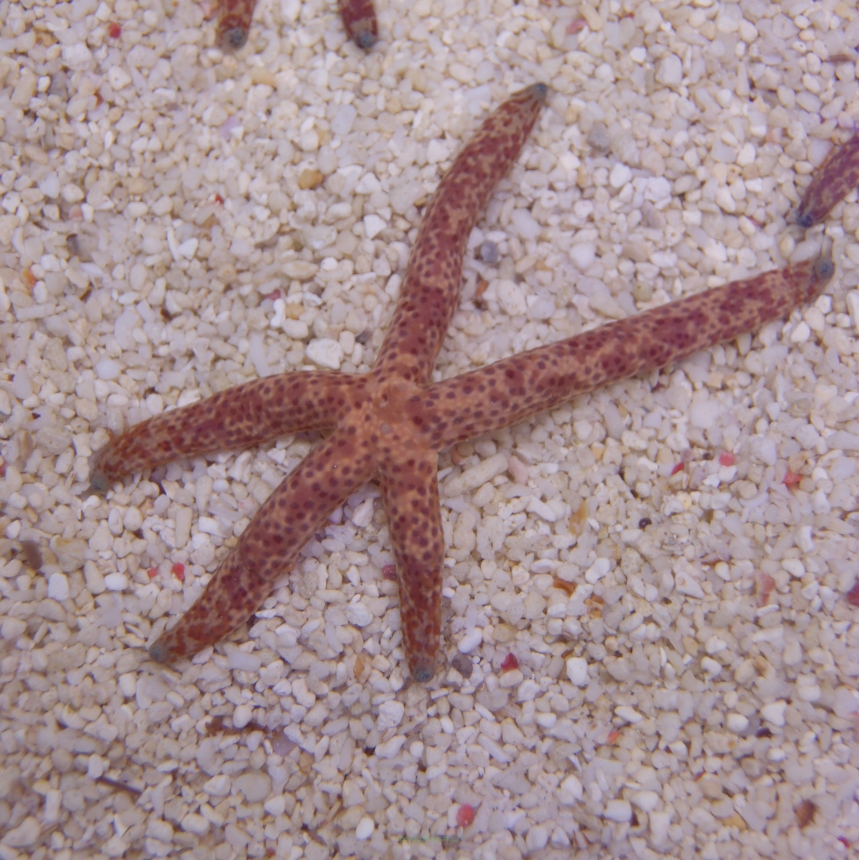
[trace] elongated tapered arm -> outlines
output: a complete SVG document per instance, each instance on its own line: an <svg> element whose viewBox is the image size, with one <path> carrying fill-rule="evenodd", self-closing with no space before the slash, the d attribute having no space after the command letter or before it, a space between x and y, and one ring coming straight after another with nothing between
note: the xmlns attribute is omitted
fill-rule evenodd
<svg viewBox="0 0 859 860"><path fill-rule="evenodd" d="M174 627L163 634L150 648L150 657L159 662L167 662L193 654L217 642L247 620L269 594L276 580L289 571L301 550L336 508L372 476L374 469L366 447L355 442L354 427L341 427L310 453L265 502L231 554L227 557L199 598Z"/></svg>
<svg viewBox="0 0 859 860"><path fill-rule="evenodd" d="M152 468L179 458L223 451L245 449L291 433L334 426L350 406L349 391L364 384L357 377L321 372L294 372L255 380L218 393L202 401L164 413L137 425L114 440L96 455L91 476L92 490L102 492L109 482L143 469Z"/></svg>
<svg viewBox="0 0 859 860"><path fill-rule="evenodd" d="M434 674L440 636L442 569L444 553L444 537L441 522L437 478L438 456L436 451L421 451L402 446L393 457L380 465L382 498L388 521L390 537L396 563L404 644L411 674L420 684L428 681Z"/></svg>
<svg viewBox="0 0 859 860"><path fill-rule="evenodd" d="M605 385L664 366L789 314L796 307L814 298L830 279L835 269L830 258L826 257L734 282L534 350L498 362L474 372L430 386L426 395L410 405L415 424L422 423L429 447L444 447L516 422Z"/></svg>
<svg viewBox="0 0 859 860"><path fill-rule="evenodd" d="M442 180L426 209L402 284L399 300L386 338L382 346L374 369L382 378L393 373L415 383L427 382L459 299L463 258L467 241L479 214L498 183L516 160L548 94L545 84L535 84L517 93L490 116L458 156Z"/></svg>

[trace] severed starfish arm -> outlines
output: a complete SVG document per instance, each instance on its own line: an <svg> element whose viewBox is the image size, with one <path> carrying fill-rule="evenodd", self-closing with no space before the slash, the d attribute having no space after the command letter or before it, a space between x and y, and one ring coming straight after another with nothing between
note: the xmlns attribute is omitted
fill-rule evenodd
<svg viewBox="0 0 859 860"><path fill-rule="evenodd" d="M816 172L805 192L797 212L797 223L804 228L808 228L823 221L838 202L859 185L859 134L856 134L845 143L835 148Z"/></svg>
<svg viewBox="0 0 859 860"><path fill-rule="evenodd" d="M428 381L459 299L463 258L467 241L479 215L498 183L516 160L548 94L545 84L535 84L517 93L488 118L459 155L442 180L426 209L404 278L397 307L375 366L382 378L393 373L417 383Z"/></svg>
<svg viewBox="0 0 859 860"><path fill-rule="evenodd" d="M291 433L334 427L348 410L352 395L361 385L360 378L325 372L292 372L255 380L218 393L202 401L169 411L139 424L111 442L94 457L91 472L91 489L103 493L109 482L131 473L163 464L179 458L252 447Z"/></svg>
<svg viewBox="0 0 859 860"><path fill-rule="evenodd" d="M156 661L165 662L192 655L202 649L219 641L247 620L259 607L279 577L289 572L300 551L336 508L365 483L373 475L373 462L367 447L357 443L354 425L342 426L314 449L268 498L239 540L238 544L224 561L201 595L176 626L163 634L150 648L150 654Z"/></svg>
<svg viewBox="0 0 859 860"><path fill-rule="evenodd" d="M419 402L410 403L413 423L420 425L430 447L438 449L501 428L615 381L656 369L789 314L792 309L813 299L830 280L835 270L831 259L827 256L793 266L714 288L558 342L505 359L481 369L431 386Z"/></svg>
<svg viewBox="0 0 859 860"><path fill-rule="evenodd" d="M437 480L438 456L435 450L414 450L401 445L380 467L382 499L388 521L399 585L400 610L405 648L410 671L415 680L422 683L431 679L434 672L440 636L442 569L444 550L444 538L441 520Z"/></svg>

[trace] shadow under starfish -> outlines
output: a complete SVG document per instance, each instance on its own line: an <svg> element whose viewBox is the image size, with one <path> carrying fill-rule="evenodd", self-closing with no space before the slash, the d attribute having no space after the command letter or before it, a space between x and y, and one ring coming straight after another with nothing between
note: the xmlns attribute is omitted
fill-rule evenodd
<svg viewBox="0 0 859 860"><path fill-rule="evenodd" d="M509 425L606 384L661 367L790 313L793 308L812 299L833 276L833 263L826 257L716 288L433 385L429 378L459 298L462 264L467 240L491 193L518 156L547 96L547 87L537 83L513 96L486 120L452 165L427 207L409 262L391 325L372 372L363 375L296 371L256 380L145 421L113 441L93 459L92 489L103 493L111 480L182 457L256 446L288 434L317 428L332 431L268 498L193 607L149 648L152 658L161 662L188 656L217 642L248 619L268 596L276 580L291 568L300 551L336 508L367 481L378 477L395 557L405 651L412 677L423 683L434 675L439 644L444 545L436 474L439 451L455 443Z"/></svg>

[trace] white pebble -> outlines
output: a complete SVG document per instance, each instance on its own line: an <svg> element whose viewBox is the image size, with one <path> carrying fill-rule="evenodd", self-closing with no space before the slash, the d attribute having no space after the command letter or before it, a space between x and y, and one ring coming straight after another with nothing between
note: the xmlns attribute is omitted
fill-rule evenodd
<svg viewBox="0 0 859 860"><path fill-rule="evenodd" d="M63 45L62 50L63 61L69 68L78 70L86 68L92 62L93 57L91 52L85 43L76 41L70 44Z"/></svg>
<svg viewBox="0 0 859 860"><path fill-rule="evenodd" d="M594 244L590 243L579 243L573 245L569 250L569 255L572 262L582 271L587 270L594 262L596 255L596 249Z"/></svg>
<svg viewBox="0 0 859 860"><path fill-rule="evenodd" d="M557 515L553 509L547 504L536 497L532 497L529 502L526 508L527 511L535 514L547 522L554 523L557 519Z"/></svg>
<svg viewBox="0 0 859 860"><path fill-rule="evenodd" d="M26 632L27 628L27 623L23 619L12 617L6 617L0 624L0 635L6 641L16 640Z"/></svg>
<svg viewBox="0 0 859 860"><path fill-rule="evenodd" d="M630 706L622 706L615 707L615 715L631 724L637 724L643 720L643 716Z"/></svg>
<svg viewBox="0 0 859 860"><path fill-rule="evenodd" d="M715 660L710 657L704 657L701 662L701 666L704 671L710 678L714 678L721 674L722 666Z"/></svg>
<svg viewBox="0 0 859 860"><path fill-rule="evenodd" d="M562 793L562 802L571 805L576 801L580 801L583 797L583 787L581 781L574 775L570 775L564 779L560 785L560 789Z"/></svg>
<svg viewBox="0 0 859 860"><path fill-rule="evenodd" d="M703 598L704 594L703 590L699 582L693 578L688 570L682 569L676 569L681 566L675 564L675 586L679 592L688 596L699 598Z"/></svg>
<svg viewBox="0 0 859 860"><path fill-rule="evenodd" d="M472 653L483 641L483 629L476 627L464 635L458 644L458 649L461 653L466 654Z"/></svg>
<svg viewBox="0 0 859 860"><path fill-rule="evenodd" d="M641 790L633 793L630 798L632 803L641 810L648 813L652 812L658 805L660 800L660 796L657 792L650 790Z"/></svg>
<svg viewBox="0 0 859 860"><path fill-rule="evenodd" d="M610 569L610 561L606 558L599 558L594 563L585 573L585 579L591 586L607 575Z"/></svg>
<svg viewBox="0 0 859 860"><path fill-rule="evenodd" d="M542 825L535 825L529 829L526 839L526 847L529 852L541 851L545 847L548 842L550 832L548 828Z"/></svg>
<svg viewBox="0 0 859 860"><path fill-rule="evenodd" d="M118 378L122 370L122 366L116 361L112 359L105 358L96 363L94 369L98 378L105 381L110 381Z"/></svg>
<svg viewBox="0 0 859 860"><path fill-rule="evenodd" d="M363 220L366 237L371 240L385 229L388 227L387 222L377 215L372 213L365 216Z"/></svg>
<svg viewBox="0 0 859 860"><path fill-rule="evenodd" d="M68 599L70 595L69 583L66 575L58 572L50 575L48 579L47 596L52 599L59 601Z"/></svg>
<svg viewBox="0 0 859 860"><path fill-rule="evenodd" d="M846 300L848 311L856 333L859 334L859 290L852 290L846 294Z"/></svg>
<svg viewBox="0 0 859 860"><path fill-rule="evenodd" d="M632 810L631 805L628 801L620 799L614 799L608 801L605 806L604 817L612 821L619 822L626 822L631 820L632 816Z"/></svg>
<svg viewBox="0 0 859 860"><path fill-rule="evenodd" d="M203 790L210 795L218 797L228 795L231 790L231 781L229 776L225 774L218 774L206 782L203 786Z"/></svg>
<svg viewBox="0 0 859 860"><path fill-rule="evenodd" d="M40 835L40 826L38 820L32 816L28 816L16 827L5 833L2 838L2 842L6 845L15 848L19 847L24 848L34 845L38 840ZM15 852L10 852L10 856L15 856Z"/></svg>
<svg viewBox="0 0 859 860"><path fill-rule="evenodd" d="M726 718L726 726L729 731L736 733L742 733L748 728L749 724L747 717L737 713L729 713Z"/></svg>
<svg viewBox="0 0 859 860"><path fill-rule="evenodd" d="M782 566L793 576L800 579L805 575L806 571L805 565L803 563L800 559L786 559L782 561Z"/></svg>
<svg viewBox="0 0 859 860"><path fill-rule="evenodd" d="M589 682L588 667L587 661L583 658L579 657L571 657L566 662L566 669L569 680L575 685L581 687L587 686Z"/></svg>
<svg viewBox="0 0 859 860"><path fill-rule="evenodd" d="M703 397L696 396L692 404L690 411L690 425L701 428L708 428L713 427L717 423L722 411L721 405L716 400L711 400L705 396Z"/></svg>
<svg viewBox="0 0 859 860"><path fill-rule="evenodd" d="M355 835L357 839L363 841L369 839L373 834L375 827L373 820L368 816L364 816L359 822L355 831Z"/></svg>
<svg viewBox="0 0 859 860"><path fill-rule="evenodd" d="M244 772L234 780L233 784L245 797L248 803L254 803L261 802L268 798L271 792L271 780L268 775L260 771L252 770Z"/></svg>
<svg viewBox="0 0 859 860"><path fill-rule="evenodd" d="M655 77L658 82L667 86L675 86L680 84L682 80L682 63L679 57L673 54L668 54L661 60L657 69Z"/></svg>
<svg viewBox="0 0 859 860"><path fill-rule="evenodd" d="M525 314L527 310L527 305L523 291L520 286L509 280L501 280L496 283L496 292L501 309L510 316L517 316Z"/></svg>
<svg viewBox="0 0 859 860"><path fill-rule="evenodd" d="M179 245L177 250L179 254L187 259L191 259L195 256L198 245L198 240L192 237Z"/></svg>
<svg viewBox="0 0 859 860"><path fill-rule="evenodd" d="M446 485L446 493L449 498L482 486L507 470L508 466L508 459L506 454L495 454L466 470L457 477L451 478Z"/></svg>
<svg viewBox="0 0 859 860"><path fill-rule="evenodd" d="M287 318L283 320L282 329L287 336L295 340L302 340L306 339L309 333L309 329L306 323L299 320L295 320Z"/></svg>
<svg viewBox="0 0 859 860"><path fill-rule="evenodd" d="M333 134L338 135L344 135L350 132L354 121L357 115L357 110L352 104L344 104L339 107L331 121L330 127Z"/></svg>
<svg viewBox="0 0 859 860"><path fill-rule="evenodd" d="M798 547L805 553L811 553L814 549L815 545L812 536L812 526L808 525L797 527L795 538L795 541Z"/></svg>
<svg viewBox="0 0 859 860"><path fill-rule="evenodd" d="M339 370L343 360L344 355L343 350L338 341L330 338L319 338L311 341L306 348L306 354L308 358L316 364L322 367L334 370Z"/></svg>
<svg viewBox="0 0 859 860"><path fill-rule="evenodd" d="M811 333L811 329L805 321L801 321L790 335L791 342L797 344L804 343L808 341Z"/></svg>
<svg viewBox="0 0 859 860"><path fill-rule="evenodd" d="M362 628L370 624L373 619L372 613L366 605L360 602L347 605L345 613L350 623Z"/></svg>
<svg viewBox="0 0 859 860"><path fill-rule="evenodd" d="M246 704L240 704L234 709L233 718L233 724L236 729L240 729L245 727L251 722L252 716L252 709Z"/></svg>
<svg viewBox="0 0 859 860"><path fill-rule="evenodd" d="M114 573L108 574L104 577L104 583L107 590L119 592L123 591L127 588L128 582L126 575L115 571Z"/></svg>
<svg viewBox="0 0 859 860"><path fill-rule="evenodd" d="M654 843L658 845L666 839L671 820L672 812L652 812L649 817L650 828Z"/></svg>
<svg viewBox="0 0 859 860"><path fill-rule="evenodd" d="M354 511L351 518L354 525L359 528L364 528L369 525L372 520L374 509L374 502L373 498L367 498Z"/></svg>
<svg viewBox="0 0 859 860"><path fill-rule="evenodd" d="M777 700L763 706L760 710L760 714L761 718L769 722L776 727L783 727L785 724L786 701L782 700Z"/></svg>
<svg viewBox="0 0 859 860"><path fill-rule="evenodd" d="M609 183L613 188L618 189L622 188L625 184L629 182L632 176L632 170L625 164L619 163L614 165L609 176Z"/></svg>
<svg viewBox="0 0 859 860"><path fill-rule="evenodd" d="M195 813L187 813L181 821L181 826L184 831L200 836L206 834L209 829L209 823L202 815Z"/></svg>
<svg viewBox="0 0 859 860"><path fill-rule="evenodd" d="M511 214L511 220L519 235L526 240L533 240L537 238L541 229L540 225L528 210L520 209L516 209Z"/></svg>
<svg viewBox="0 0 859 860"><path fill-rule="evenodd" d="M111 87L114 91L118 92L130 84L133 81L126 71L119 65L114 65L108 70L107 77Z"/></svg>
<svg viewBox="0 0 859 860"><path fill-rule="evenodd" d="M379 717L377 721L377 729L381 732L399 725L403 718L405 711L405 707L403 703L395 700L391 700L381 704L379 708Z"/></svg>

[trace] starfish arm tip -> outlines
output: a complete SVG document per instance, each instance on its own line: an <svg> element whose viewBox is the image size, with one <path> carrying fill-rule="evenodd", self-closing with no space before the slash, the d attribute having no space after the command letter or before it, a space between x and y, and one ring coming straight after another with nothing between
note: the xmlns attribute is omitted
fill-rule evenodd
<svg viewBox="0 0 859 860"><path fill-rule="evenodd" d="M434 667L429 659L423 658L417 658L411 668L411 674L414 680L418 683L424 684L429 682L435 674Z"/></svg>
<svg viewBox="0 0 859 860"><path fill-rule="evenodd" d="M172 658L172 653L165 643L160 639L149 648L149 656L154 661L162 664L170 662Z"/></svg>

